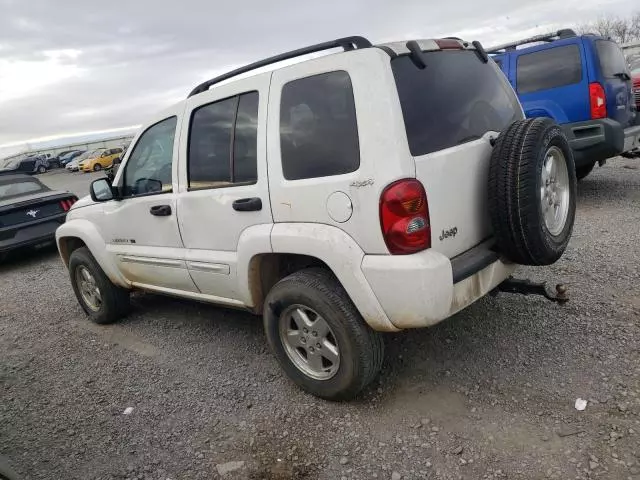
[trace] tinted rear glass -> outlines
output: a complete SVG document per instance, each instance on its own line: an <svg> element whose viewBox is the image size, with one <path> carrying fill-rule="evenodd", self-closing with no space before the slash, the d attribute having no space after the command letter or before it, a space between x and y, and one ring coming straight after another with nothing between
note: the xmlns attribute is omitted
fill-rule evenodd
<svg viewBox="0 0 640 480"><path fill-rule="evenodd" d="M582 65L579 47L573 44L546 49L528 54L520 55L517 60L517 89L520 94L534 92L579 83L582 79Z"/></svg>
<svg viewBox="0 0 640 480"><path fill-rule="evenodd" d="M614 78L616 73L628 73L627 63L621 50L615 42L603 40L599 40L595 42L602 75L608 78Z"/></svg>
<svg viewBox="0 0 640 480"><path fill-rule="evenodd" d="M334 71L294 80L284 85L282 89L280 123L281 152L283 173L286 180L295 180L344 174L356 171L360 163L357 123L354 97L350 77L346 71Z"/></svg>
<svg viewBox="0 0 640 480"><path fill-rule="evenodd" d="M25 180L19 179L21 180L9 181L0 181L0 201L12 197L16 197L45 191L49 190L44 185L36 181L27 179Z"/></svg>
<svg viewBox="0 0 640 480"><path fill-rule="evenodd" d="M419 156L477 139L489 131L501 131L514 121L523 117L518 101L505 76L493 62L483 63L473 51L440 51L423 53L427 66L423 69L418 69L408 56L399 56L391 62L401 104L411 155Z"/></svg>

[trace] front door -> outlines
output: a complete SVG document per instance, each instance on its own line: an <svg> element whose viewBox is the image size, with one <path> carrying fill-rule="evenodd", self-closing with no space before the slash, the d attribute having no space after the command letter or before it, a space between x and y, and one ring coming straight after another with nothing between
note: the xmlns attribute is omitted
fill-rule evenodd
<svg viewBox="0 0 640 480"><path fill-rule="evenodd" d="M186 268L183 245L178 227L176 213L177 207L175 190L173 157L177 158L177 138L176 131L179 124L180 112L159 121L142 133L135 141L131 152L114 182L120 193L121 199L104 203L104 214L101 220L104 224L103 233L107 242L107 249L113 256L123 275L136 286L158 290L165 293L198 292Z"/></svg>
<svg viewBox="0 0 640 480"><path fill-rule="evenodd" d="M263 251L270 251L269 233L272 219L267 177L266 138L267 103L270 74L266 73L198 94L188 99L181 135L182 143L180 154L180 191L177 201L178 220L186 251L185 256L190 273L201 293L217 297L217 301L232 304L245 304L249 301L246 290L238 287L238 277L246 274L246 264L239 265L238 248L248 244L247 239L251 238L251 244ZM243 258L250 256L249 252L243 252Z"/></svg>

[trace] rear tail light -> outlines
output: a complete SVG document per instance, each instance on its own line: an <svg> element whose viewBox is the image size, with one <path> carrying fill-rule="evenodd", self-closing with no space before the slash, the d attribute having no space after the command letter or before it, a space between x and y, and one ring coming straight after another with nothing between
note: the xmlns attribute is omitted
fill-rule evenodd
<svg viewBox="0 0 640 480"><path fill-rule="evenodd" d="M77 200L77 198L73 197L72 198L66 199L60 201L60 205L65 212L69 211L72 206Z"/></svg>
<svg viewBox="0 0 640 480"><path fill-rule="evenodd" d="M380 218L383 237L391 254L411 254L431 247L431 230L429 220L428 204L426 194L423 186L417 179L406 179L392 183L383 191L380 201Z"/></svg>
<svg viewBox="0 0 640 480"><path fill-rule="evenodd" d="M604 89L600 83L595 82L590 84L589 85L590 106L591 114L592 119L606 118L607 116L606 97Z"/></svg>

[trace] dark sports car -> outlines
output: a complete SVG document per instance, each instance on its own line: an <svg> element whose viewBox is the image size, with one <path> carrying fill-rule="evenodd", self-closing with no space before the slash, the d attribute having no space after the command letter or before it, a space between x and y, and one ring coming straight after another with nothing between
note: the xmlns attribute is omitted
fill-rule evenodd
<svg viewBox="0 0 640 480"><path fill-rule="evenodd" d="M36 247L50 243L54 241L56 228L65 221L67 212L78 199L75 195L69 192L53 191L35 178L27 175L8 175L0 177L0 258L12 250L24 247Z"/></svg>

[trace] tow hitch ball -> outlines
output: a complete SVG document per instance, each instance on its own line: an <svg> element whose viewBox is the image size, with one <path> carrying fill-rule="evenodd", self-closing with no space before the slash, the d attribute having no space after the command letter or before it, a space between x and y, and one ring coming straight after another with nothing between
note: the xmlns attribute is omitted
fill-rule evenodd
<svg viewBox="0 0 640 480"><path fill-rule="evenodd" d="M551 292L548 290L545 282L538 283L525 279L517 279L510 277L496 287L494 294L499 292L516 293L527 295L531 294L543 296L549 300L560 303L568 302L567 289L564 284L557 284L555 288L555 292Z"/></svg>

